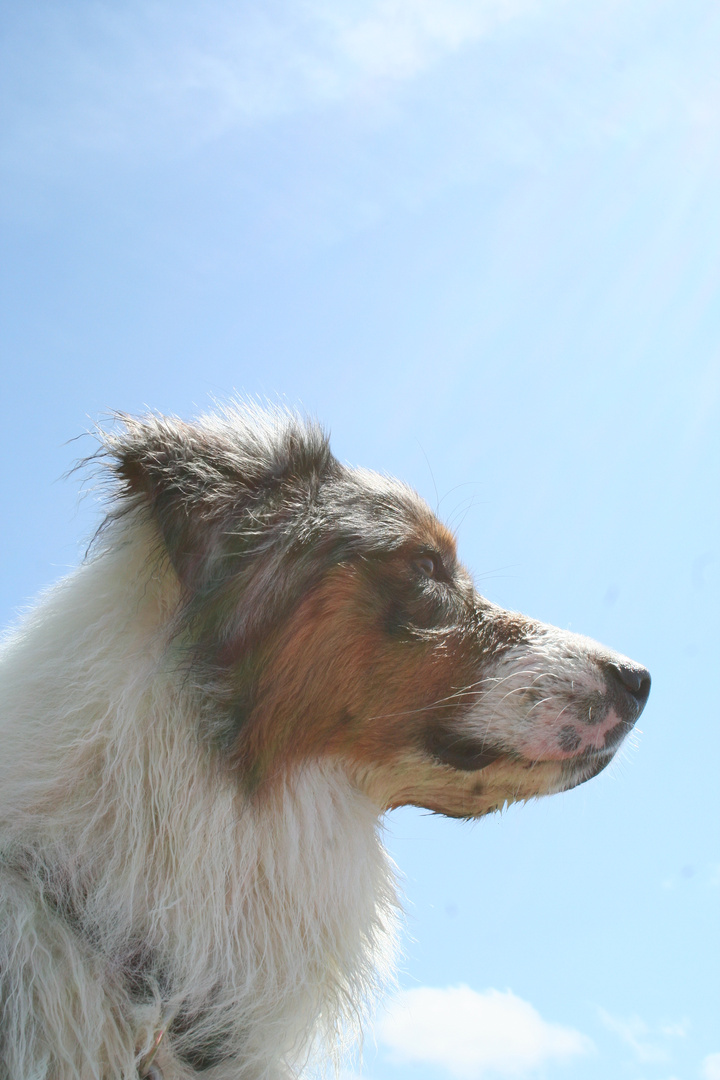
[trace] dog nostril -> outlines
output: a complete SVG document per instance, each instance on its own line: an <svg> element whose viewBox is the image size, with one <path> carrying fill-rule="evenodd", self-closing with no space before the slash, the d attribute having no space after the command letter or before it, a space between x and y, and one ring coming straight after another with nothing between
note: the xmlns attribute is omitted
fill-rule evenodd
<svg viewBox="0 0 720 1080"><path fill-rule="evenodd" d="M633 696L640 706L644 707L649 695L651 684L650 674L646 669L639 667L630 667L614 663L610 666L619 679L625 689Z"/></svg>

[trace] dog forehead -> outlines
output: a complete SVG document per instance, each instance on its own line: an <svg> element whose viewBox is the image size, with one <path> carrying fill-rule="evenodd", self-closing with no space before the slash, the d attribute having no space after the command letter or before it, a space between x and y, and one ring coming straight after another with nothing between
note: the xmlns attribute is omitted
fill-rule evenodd
<svg viewBox="0 0 720 1080"><path fill-rule="evenodd" d="M452 555L454 559L457 554L455 537L452 533L432 512L428 510L429 515L429 519L426 523L425 530L430 539L431 545L436 548L441 552Z"/></svg>
<svg viewBox="0 0 720 1080"><path fill-rule="evenodd" d="M456 542L452 533L436 516L422 497L407 484L393 477L362 468L350 469L351 482L355 490L355 497L352 501L363 516L367 514L374 523L395 534L396 541L436 550L454 559L456 555Z"/></svg>

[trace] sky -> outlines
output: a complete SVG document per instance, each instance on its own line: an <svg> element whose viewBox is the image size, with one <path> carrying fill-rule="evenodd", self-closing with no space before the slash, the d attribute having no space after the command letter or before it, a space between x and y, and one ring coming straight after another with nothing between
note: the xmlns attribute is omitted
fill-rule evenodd
<svg viewBox="0 0 720 1080"><path fill-rule="evenodd" d="M718 792L717 615L720 598L720 8L711 0L331 0L206 0L37 0L29 5L0 0L2 421L3 496L0 612L7 623L41 589L78 563L101 514L97 496L67 470L94 448L87 430L113 410L155 409L190 417L235 394L297 405L324 421L340 459L395 474L413 485L458 533L460 551L481 592L497 603L596 638L650 667L654 689L637 731L603 775L573 791L468 825L407 809L386 816L386 840L402 877L406 911L398 982L366 1033L364 1063L349 1063L345 1080L563 1080L718 1080L720 1076L720 799Z"/></svg>

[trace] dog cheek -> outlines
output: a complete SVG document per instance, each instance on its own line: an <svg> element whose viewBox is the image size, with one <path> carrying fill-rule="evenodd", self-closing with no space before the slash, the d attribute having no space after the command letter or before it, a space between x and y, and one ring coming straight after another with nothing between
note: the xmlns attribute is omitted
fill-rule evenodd
<svg viewBox="0 0 720 1080"><path fill-rule="evenodd" d="M359 716L367 713L368 687L372 684L382 639L352 568L336 565L294 611L264 650L264 664L257 683L251 715L246 717L231 756L239 770L256 778L271 773L278 776L294 761L316 758L357 737Z"/></svg>
<svg viewBox="0 0 720 1080"><path fill-rule="evenodd" d="M415 639L410 642L385 642L368 685L369 695L353 738L343 744L343 751L354 763L369 768L386 768L389 761L416 761L408 776L406 768L403 773L403 783L412 785L412 772L419 768L423 775L436 764L450 764L459 769L474 769L481 750L477 744L458 744L457 725L465 710L465 695L462 688L471 680L470 659L457 642L453 643L446 637L439 641Z"/></svg>

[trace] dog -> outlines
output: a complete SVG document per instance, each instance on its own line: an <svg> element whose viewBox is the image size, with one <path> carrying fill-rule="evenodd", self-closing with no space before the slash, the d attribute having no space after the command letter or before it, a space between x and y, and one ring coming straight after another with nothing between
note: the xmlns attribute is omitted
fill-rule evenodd
<svg viewBox="0 0 720 1080"><path fill-rule="evenodd" d="M602 771L637 720L651 687L645 668L588 640L501 609L479 595L457 557L453 537L409 486L337 461L320 426L290 412L235 405L190 423L157 415L120 417L94 457L111 485L110 509L83 565L48 592L4 643L0 665L0 906L0 1072L12 1080L191 1080L279 1080L295 1076L314 1055L327 1061L349 1036L388 974L397 904L394 874L381 842L382 814L408 804L457 818L478 818L513 802L569 789Z"/></svg>

